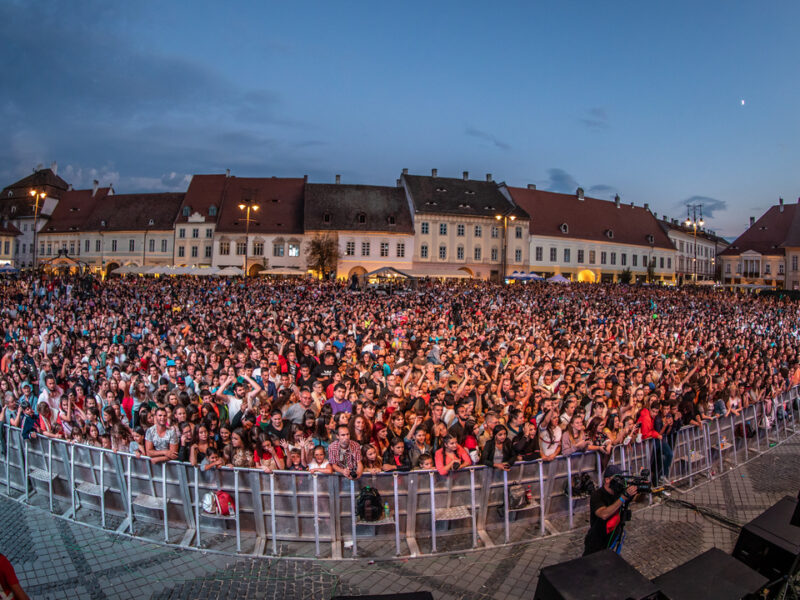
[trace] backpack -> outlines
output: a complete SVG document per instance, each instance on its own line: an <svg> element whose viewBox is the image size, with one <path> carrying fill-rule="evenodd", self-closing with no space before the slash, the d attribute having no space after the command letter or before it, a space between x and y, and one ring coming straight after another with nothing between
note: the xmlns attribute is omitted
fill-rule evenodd
<svg viewBox="0 0 800 600"><path fill-rule="evenodd" d="M235 505L233 500L228 492L220 491L208 492L203 496L202 503L203 511L209 514L224 516L229 516L235 513Z"/></svg>
<svg viewBox="0 0 800 600"><path fill-rule="evenodd" d="M508 497L509 508L512 510L518 510L524 508L530 504L532 500L532 497L530 491L530 487L526 488L520 484L513 484L509 486Z"/></svg>
<svg viewBox="0 0 800 600"><path fill-rule="evenodd" d="M380 520L383 514L383 503L379 493L374 487L366 486L360 490L356 501L357 513L360 520L369 522Z"/></svg>
<svg viewBox="0 0 800 600"><path fill-rule="evenodd" d="M572 477L572 497L590 496L592 493L597 488L591 476L587 473L575 474ZM567 482L564 487L564 492L567 496L569 493L569 483Z"/></svg>

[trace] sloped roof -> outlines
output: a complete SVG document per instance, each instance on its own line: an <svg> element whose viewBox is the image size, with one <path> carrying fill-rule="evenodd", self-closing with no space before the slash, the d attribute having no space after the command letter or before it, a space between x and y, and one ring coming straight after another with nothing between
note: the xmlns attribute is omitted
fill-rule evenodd
<svg viewBox="0 0 800 600"><path fill-rule="evenodd" d="M684 220L679 220L677 224L665 218L657 221L667 235L671 231L675 231L690 235L694 235L694 230L692 227L686 226ZM698 228L697 233L697 238L702 238L715 243L722 243L727 244L728 242L723 238L702 228Z"/></svg>
<svg viewBox="0 0 800 600"><path fill-rule="evenodd" d="M56 206L47 225L42 229L41 233L56 233L76 231L85 231L87 223L98 202L106 197L110 188L98 188L97 192L93 194L93 190L89 189L81 190L70 190L65 192Z"/></svg>
<svg viewBox="0 0 800 600"><path fill-rule="evenodd" d="M49 168L37 171L5 187L0 194L0 213L5 217L34 217L34 203L30 195L31 190L43 191L49 198L59 198L67 191L69 184Z"/></svg>
<svg viewBox="0 0 800 600"><path fill-rule="evenodd" d="M219 217L216 230L221 232L244 233L246 229L245 213L238 205L245 200L251 201L259 206L258 211L251 211L251 221L249 229L251 233L278 234L303 234L303 209L305 178L241 178L232 176L227 178Z"/></svg>
<svg viewBox="0 0 800 600"><path fill-rule="evenodd" d="M21 235L21 232L16 226L9 222L4 222L0 221L0 235L10 235L17 236Z"/></svg>
<svg viewBox="0 0 800 600"><path fill-rule="evenodd" d="M411 197L416 213L441 214L453 214L491 218L499 214L515 215L519 218L529 218L525 211L515 206L501 193L498 183L491 181L411 175L403 174L402 178Z"/></svg>
<svg viewBox="0 0 800 600"><path fill-rule="evenodd" d="M614 202L589 197L579 200L577 195L522 188L508 187L509 192L515 202L531 215L530 226L531 235L610 242L643 246L651 246L647 236L652 235L654 248L674 249L673 244L650 211L642 207L621 203L619 209ZM566 234L561 228L566 223ZM613 237L609 237L608 231L613 232Z"/></svg>
<svg viewBox="0 0 800 600"><path fill-rule="evenodd" d="M376 231L413 234L413 225L409 208L404 189L396 187L332 184L306 184L305 192L304 227L306 231L326 230L337 231ZM364 223L360 223L359 215L363 215ZM395 223L390 224L391 217Z"/></svg>
<svg viewBox="0 0 800 600"><path fill-rule="evenodd" d="M231 178L223 174L202 174L193 175L183 201L176 217L176 223L187 222L189 218L184 215L184 207L188 206L190 215L196 213L205 216L205 223L216 223L221 205L227 180ZM211 206L216 207L216 215L211 215Z"/></svg>
<svg viewBox="0 0 800 600"><path fill-rule="evenodd" d="M185 193L143 193L139 194L119 194L107 196L97 203L85 225L86 229L90 231L117 231L172 230L176 214L184 198Z"/></svg>
<svg viewBox="0 0 800 600"><path fill-rule="evenodd" d="M746 251L754 251L764 255L785 255L785 247L795 247L800 246L800 211L797 204L788 204L783 207L782 213L779 205L772 206L750 227L746 230L727 248L719 255L738 255Z"/></svg>

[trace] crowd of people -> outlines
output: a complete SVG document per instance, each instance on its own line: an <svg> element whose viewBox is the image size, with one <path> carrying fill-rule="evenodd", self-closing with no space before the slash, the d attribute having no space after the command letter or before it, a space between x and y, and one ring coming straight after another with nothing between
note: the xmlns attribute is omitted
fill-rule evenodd
<svg viewBox="0 0 800 600"><path fill-rule="evenodd" d="M788 386L800 383L797 353L800 313L791 301L716 291L642 286L533 284L505 286L479 281L455 284L424 282L411 293L383 295L333 282L297 281L115 278L106 281L29 275L2 281L0 323L4 346L0 362L1 422L21 428L24 438L47 436L133 454L158 463L177 459L207 470L225 466L332 473L355 480L365 473L435 469L442 475L475 463L507 471L516 461L551 460L570 453L596 451L608 456L614 446L654 438L660 461L654 478L669 479L674 434L682 427L733 414L759 402L769 403Z"/></svg>

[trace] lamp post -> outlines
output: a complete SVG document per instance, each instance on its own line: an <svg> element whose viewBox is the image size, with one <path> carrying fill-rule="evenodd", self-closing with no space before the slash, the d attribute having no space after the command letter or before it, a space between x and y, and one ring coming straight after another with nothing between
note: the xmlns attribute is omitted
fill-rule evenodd
<svg viewBox="0 0 800 600"><path fill-rule="evenodd" d="M34 199L35 202L34 213L33 248L33 268L36 269L37 265L37 243L38 245L37 237L39 206L41 201L43 203L47 196L45 192L39 192L36 190L31 190L30 194Z"/></svg>
<svg viewBox="0 0 800 600"><path fill-rule="evenodd" d="M517 217L514 215L510 215L508 213L501 215L496 215L495 217L498 221L503 220L503 233L502 264L501 283L505 283L505 279L507 268L507 228L509 220L514 221Z"/></svg>
<svg viewBox="0 0 800 600"><path fill-rule="evenodd" d="M691 204L687 206L687 218L685 223L687 227L692 227L694 236L693 261L693 279L696 284L697 280L697 230L699 225L701 227L705 224L702 216L702 204Z"/></svg>
<svg viewBox="0 0 800 600"><path fill-rule="evenodd" d="M238 205L241 210L246 211L246 215L245 219L246 227L245 250L244 259L244 277L247 278L248 272L247 266L249 243L249 229L251 221L250 212L259 210L259 205L249 199L243 201Z"/></svg>

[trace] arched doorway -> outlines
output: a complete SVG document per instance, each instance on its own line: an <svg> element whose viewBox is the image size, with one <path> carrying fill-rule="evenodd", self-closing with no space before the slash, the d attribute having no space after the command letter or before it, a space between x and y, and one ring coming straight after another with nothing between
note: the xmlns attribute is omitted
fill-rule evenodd
<svg viewBox="0 0 800 600"><path fill-rule="evenodd" d="M367 273L366 269L364 267L360 266L356 266L351 269L348 274L348 279L352 279L353 275L360 277Z"/></svg>
<svg viewBox="0 0 800 600"><path fill-rule="evenodd" d="M596 279L595 274L591 270L585 269L578 273L577 278L578 282L595 283Z"/></svg>
<svg viewBox="0 0 800 600"><path fill-rule="evenodd" d="M257 274L266 269L264 266L260 264L253 264L249 267L248 272L248 276L252 276L259 275Z"/></svg>
<svg viewBox="0 0 800 600"><path fill-rule="evenodd" d="M107 277L116 269L119 268L119 264L115 262L111 262L106 265L105 274L104 276Z"/></svg>
<svg viewBox="0 0 800 600"><path fill-rule="evenodd" d="M460 267L459 270L467 274L470 278L474 278L474 273L471 268L465 267Z"/></svg>

